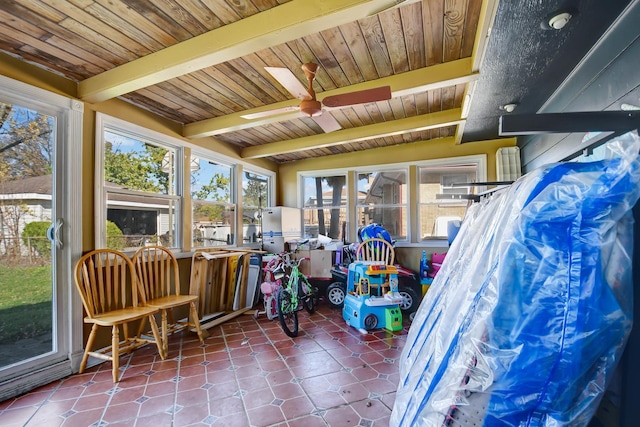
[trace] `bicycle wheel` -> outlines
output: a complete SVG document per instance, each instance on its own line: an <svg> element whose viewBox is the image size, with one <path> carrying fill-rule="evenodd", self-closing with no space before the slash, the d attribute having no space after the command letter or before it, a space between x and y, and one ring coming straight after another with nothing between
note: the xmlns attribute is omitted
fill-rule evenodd
<svg viewBox="0 0 640 427"><path fill-rule="evenodd" d="M302 298L302 303L307 312L311 314L315 311L317 299L316 297L317 293L317 289L311 286L306 278L300 278L298 282L300 287L299 294L304 296Z"/></svg>
<svg viewBox="0 0 640 427"><path fill-rule="evenodd" d="M277 296L277 309L279 321L284 332L290 337L296 337L298 334L298 321L296 309L292 304L290 290L285 288L279 288Z"/></svg>

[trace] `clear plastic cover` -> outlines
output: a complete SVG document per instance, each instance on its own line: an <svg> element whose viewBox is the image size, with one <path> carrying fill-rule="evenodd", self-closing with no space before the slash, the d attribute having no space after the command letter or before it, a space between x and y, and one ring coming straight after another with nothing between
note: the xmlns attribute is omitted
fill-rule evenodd
<svg viewBox="0 0 640 427"><path fill-rule="evenodd" d="M635 133L629 133L610 145L613 155L611 159L587 163L569 162L545 166L524 176L507 188L471 206L440 270L414 318L400 362L400 379L390 425L404 427L473 425L508 426L586 426L596 410L623 350L632 325L632 208L640 194L640 141Z"/></svg>

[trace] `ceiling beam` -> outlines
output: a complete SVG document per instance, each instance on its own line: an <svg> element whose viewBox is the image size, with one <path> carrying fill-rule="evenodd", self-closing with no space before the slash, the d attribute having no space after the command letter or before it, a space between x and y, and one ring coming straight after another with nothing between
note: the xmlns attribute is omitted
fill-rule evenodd
<svg viewBox="0 0 640 427"><path fill-rule="evenodd" d="M332 146L345 144L374 138L385 137L407 132L414 132L458 124L462 121L461 116L461 109L458 108L401 119L354 128L345 129L334 132L260 145L246 147L241 150L241 157L253 159Z"/></svg>
<svg viewBox="0 0 640 427"><path fill-rule="evenodd" d="M317 94L317 98L320 102L325 97L384 86L391 86L392 97L404 96L476 81L480 75L476 72L472 72L472 58L464 58L395 75L331 90ZM184 126L183 136L191 138L198 138L220 134L287 120L301 117L299 112L288 113L250 120L240 117L244 115L299 105L300 100L295 99L275 103L218 117L195 122Z"/></svg>
<svg viewBox="0 0 640 427"><path fill-rule="evenodd" d="M92 103L100 102L212 66L232 60L254 52L294 40L368 16L376 11L396 4L397 0L325 0L312 2L308 0L294 0L216 29L91 77L80 82L78 87L79 97L84 101Z"/></svg>

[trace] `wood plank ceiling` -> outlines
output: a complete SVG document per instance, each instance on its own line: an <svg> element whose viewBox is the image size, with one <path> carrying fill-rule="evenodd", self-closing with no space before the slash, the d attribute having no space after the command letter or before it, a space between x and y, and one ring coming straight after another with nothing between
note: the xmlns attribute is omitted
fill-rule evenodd
<svg viewBox="0 0 640 427"><path fill-rule="evenodd" d="M278 163L447 137L460 141L469 100L475 83L489 22L498 0L320 0L128 0L17 0L0 3L0 49L10 55L38 65L78 82L78 97L90 103L117 97L183 125L184 136L191 138L211 136L237 146L241 156L247 158L266 157ZM327 109L322 113L332 115L343 129L327 134L311 119L297 111L250 120L240 116L277 108L296 106L300 103L263 68L267 66L288 68L306 85L301 63L314 62L320 65L314 85L320 101L326 96L387 85L391 86L391 100Z"/></svg>

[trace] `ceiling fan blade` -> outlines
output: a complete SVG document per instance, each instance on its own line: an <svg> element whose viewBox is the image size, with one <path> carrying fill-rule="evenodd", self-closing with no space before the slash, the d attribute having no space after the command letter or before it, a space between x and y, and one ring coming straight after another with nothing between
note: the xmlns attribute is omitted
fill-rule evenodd
<svg viewBox="0 0 640 427"><path fill-rule="evenodd" d="M340 107L358 104L387 100L391 99L391 90L389 86L382 87L336 95L326 97L322 100L322 104L328 107Z"/></svg>
<svg viewBox="0 0 640 427"><path fill-rule="evenodd" d="M311 117L323 130L326 133L332 132L337 130L342 129L340 125L334 117L330 114L324 111L323 114Z"/></svg>
<svg viewBox="0 0 640 427"><path fill-rule="evenodd" d="M285 107L259 112L242 115L240 117L250 120L260 118L267 117L288 112L296 111L300 110L298 106L288 106L290 107Z"/></svg>
<svg viewBox="0 0 640 427"><path fill-rule="evenodd" d="M265 70L271 74L277 81L295 97L301 99L310 99L311 97L306 88L289 69L278 67L265 67Z"/></svg>

